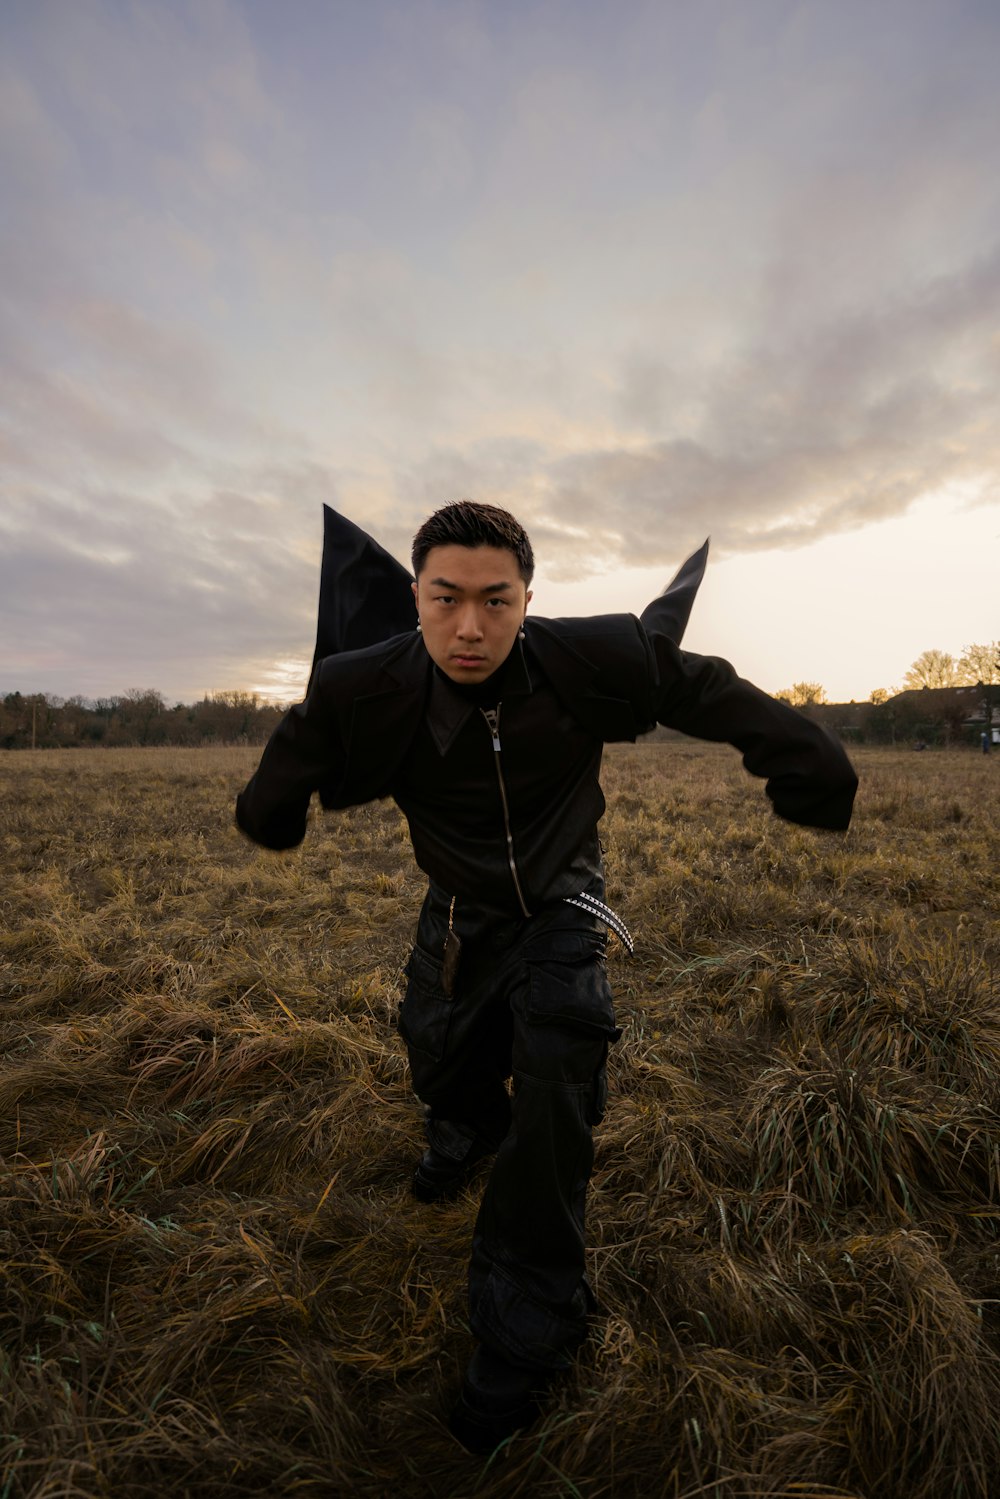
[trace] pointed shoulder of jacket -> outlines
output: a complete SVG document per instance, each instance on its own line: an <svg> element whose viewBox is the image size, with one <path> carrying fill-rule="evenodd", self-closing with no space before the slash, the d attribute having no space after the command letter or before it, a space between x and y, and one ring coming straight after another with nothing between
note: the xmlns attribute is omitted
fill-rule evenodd
<svg viewBox="0 0 1000 1499"><path fill-rule="evenodd" d="M634 615L622 613L577 617L543 618L528 614L524 626L528 643L539 653L563 651L573 653L593 665L596 657L602 661L645 652L645 635L641 623Z"/></svg>
<svg viewBox="0 0 1000 1499"><path fill-rule="evenodd" d="M341 652L325 657L317 664L316 679L323 687L340 687L375 681L381 674L386 673L397 679L420 673L429 664L429 657L420 635L413 631L359 649Z"/></svg>
<svg viewBox="0 0 1000 1499"><path fill-rule="evenodd" d="M638 734L653 726L649 708L650 687L655 674L648 640L637 617L629 614L609 614L571 619L535 619L533 629L530 615L525 623L526 641L544 675L570 712L598 738L604 741L634 741Z"/></svg>
<svg viewBox="0 0 1000 1499"><path fill-rule="evenodd" d="M574 658L592 670L631 670L633 666L645 668L648 648L645 633L638 619L632 614L605 614L585 617L552 619L533 617L529 614L525 622L526 641L540 660L554 666L558 660L568 662Z"/></svg>
<svg viewBox="0 0 1000 1499"><path fill-rule="evenodd" d="M529 638L534 631L563 640L569 644L590 639L619 637L634 639L641 633L641 625L636 616L629 613L617 613L578 617L565 617L549 618L527 615L524 626Z"/></svg>

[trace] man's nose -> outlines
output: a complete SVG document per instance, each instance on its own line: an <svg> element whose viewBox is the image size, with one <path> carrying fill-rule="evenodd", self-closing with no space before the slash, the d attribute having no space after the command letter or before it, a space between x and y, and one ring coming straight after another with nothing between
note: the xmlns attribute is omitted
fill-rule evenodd
<svg viewBox="0 0 1000 1499"><path fill-rule="evenodd" d="M459 618L457 634L464 640L478 640L482 638L483 632L478 610L474 604L470 602L462 608Z"/></svg>

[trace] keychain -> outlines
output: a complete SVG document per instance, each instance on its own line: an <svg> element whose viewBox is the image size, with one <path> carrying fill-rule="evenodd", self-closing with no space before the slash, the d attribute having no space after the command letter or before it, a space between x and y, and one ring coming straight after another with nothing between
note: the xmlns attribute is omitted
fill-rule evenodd
<svg viewBox="0 0 1000 1499"><path fill-rule="evenodd" d="M449 998L453 996L461 952L461 942L457 932L453 929L453 916L456 897L452 897L449 910L448 929L443 949L442 978L442 986L445 996Z"/></svg>

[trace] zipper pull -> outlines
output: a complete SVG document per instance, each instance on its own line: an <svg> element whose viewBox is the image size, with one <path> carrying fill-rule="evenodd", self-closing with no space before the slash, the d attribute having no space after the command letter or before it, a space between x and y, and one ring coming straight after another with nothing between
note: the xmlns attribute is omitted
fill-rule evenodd
<svg viewBox="0 0 1000 1499"><path fill-rule="evenodd" d="M488 710L485 709L481 710L491 731L493 748L496 753L500 753L501 747L499 736L499 704L496 709Z"/></svg>

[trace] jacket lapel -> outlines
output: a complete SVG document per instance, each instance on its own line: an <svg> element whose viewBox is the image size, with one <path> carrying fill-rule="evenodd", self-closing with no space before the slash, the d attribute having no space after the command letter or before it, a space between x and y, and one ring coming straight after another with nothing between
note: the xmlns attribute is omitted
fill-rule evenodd
<svg viewBox="0 0 1000 1499"><path fill-rule="evenodd" d="M549 621L529 616L525 623L526 638L551 686L565 707L587 731L606 742L631 741L651 727L627 694L638 685L637 671L644 672L645 658L634 616L616 615L572 622L583 629L573 632L578 640L586 643L586 657L572 644L558 625L569 622ZM608 693L609 678L613 678L616 692Z"/></svg>
<svg viewBox="0 0 1000 1499"><path fill-rule="evenodd" d="M419 636L412 633L401 641L399 649L382 662L378 673L365 682L366 690L354 697L345 713L346 764L343 779L331 805L346 806L386 796L424 715L431 666L430 659Z"/></svg>

